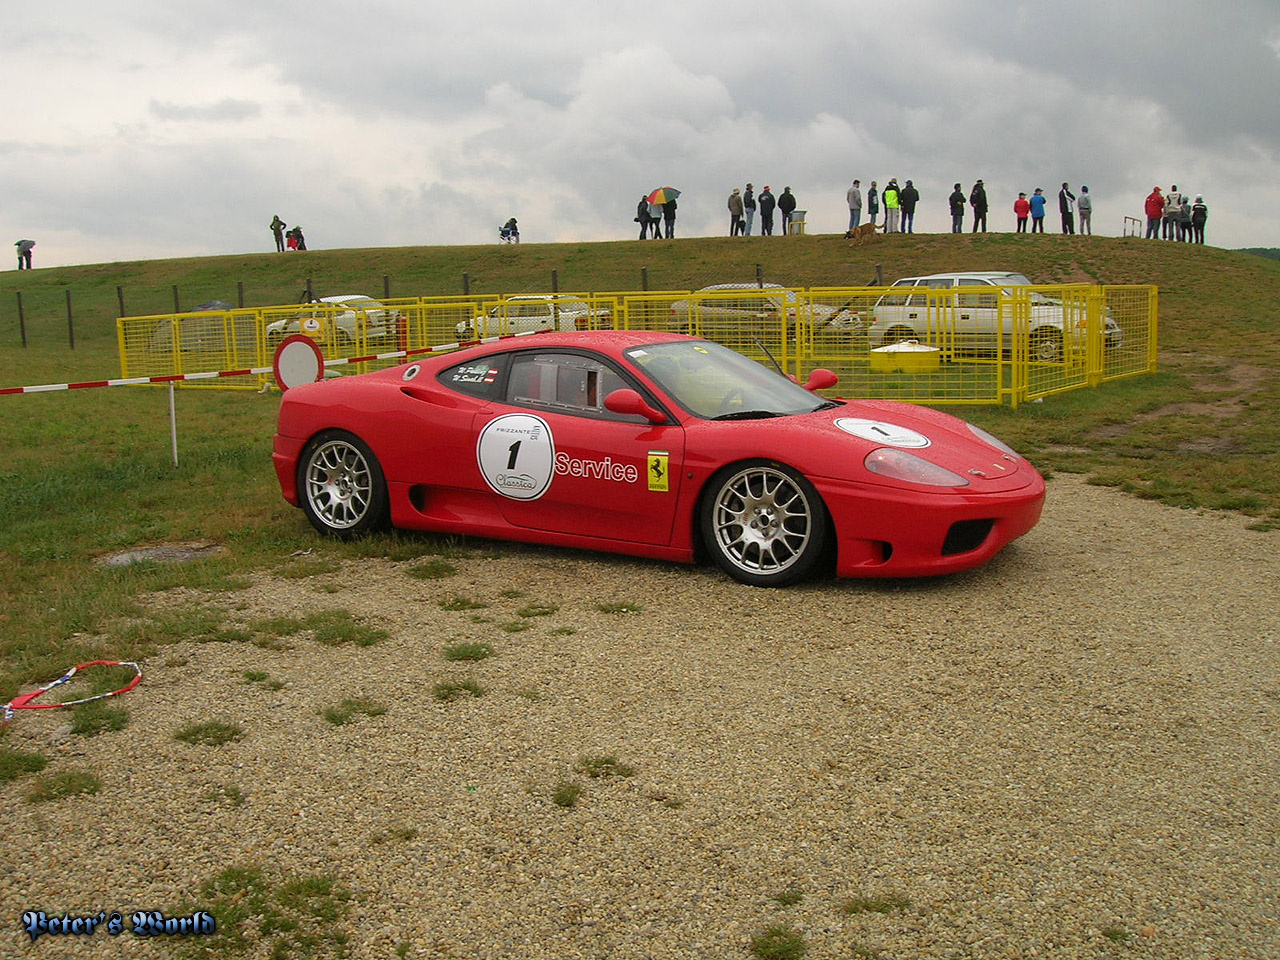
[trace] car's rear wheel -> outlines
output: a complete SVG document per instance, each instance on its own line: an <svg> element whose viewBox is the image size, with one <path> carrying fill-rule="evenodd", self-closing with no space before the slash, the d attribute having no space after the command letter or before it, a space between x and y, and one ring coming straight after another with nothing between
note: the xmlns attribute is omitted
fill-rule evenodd
<svg viewBox="0 0 1280 960"><path fill-rule="evenodd" d="M777 587L794 583L811 574L820 560L826 540L827 516L825 507L813 485L794 469L778 463L764 460L742 462L725 469L712 479L700 510L702 540L718 565L733 578L748 585Z"/></svg>
<svg viewBox="0 0 1280 960"><path fill-rule="evenodd" d="M918 338L915 331L909 327L901 325L897 325L890 328L886 333L883 340L884 345L889 345Z"/></svg>
<svg viewBox="0 0 1280 960"><path fill-rule="evenodd" d="M1031 358L1036 361L1050 363L1061 362L1063 354L1063 338L1061 332L1055 329L1035 331L1032 335L1030 341L1030 350Z"/></svg>
<svg viewBox="0 0 1280 960"><path fill-rule="evenodd" d="M320 532L343 539L357 537L386 526L389 514L385 477L376 457L367 445L355 435L342 431L329 431L319 435L307 444L299 461L297 482L301 506L310 523Z"/></svg>

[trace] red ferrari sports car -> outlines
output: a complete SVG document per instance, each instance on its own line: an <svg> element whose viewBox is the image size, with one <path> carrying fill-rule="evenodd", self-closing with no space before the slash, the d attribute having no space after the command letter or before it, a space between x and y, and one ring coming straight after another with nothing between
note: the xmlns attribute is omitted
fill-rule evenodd
<svg viewBox="0 0 1280 960"><path fill-rule="evenodd" d="M948 573L981 565L1037 523L1046 487L1036 469L993 436L951 415L901 402L826 400L812 391L835 385L835 374L817 369L805 386L714 342L662 332L555 332L482 344L378 372L305 384L288 390L282 400L272 456L283 494L322 533L349 538L383 526L591 549L688 562L708 554L733 578L750 585L781 586L805 578L830 561L839 577L910 577Z"/></svg>

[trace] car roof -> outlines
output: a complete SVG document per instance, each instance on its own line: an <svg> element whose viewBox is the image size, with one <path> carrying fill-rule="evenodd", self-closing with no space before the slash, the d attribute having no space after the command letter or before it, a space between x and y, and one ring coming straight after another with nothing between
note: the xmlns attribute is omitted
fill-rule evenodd
<svg viewBox="0 0 1280 960"><path fill-rule="evenodd" d="M340 303L356 301L364 301L377 302L371 297L364 295L353 294L349 295L342 295L328 296L319 298L313 302L328 303Z"/></svg>
<svg viewBox="0 0 1280 960"><path fill-rule="evenodd" d="M711 285L700 288L698 292L720 290L763 289L785 289L781 284L773 283L762 283L750 282L748 283L724 283Z"/></svg>
<svg viewBox="0 0 1280 960"><path fill-rule="evenodd" d="M527 335L505 338L497 343L484 343L462 349L482 354L525 349L591 349L608 353L651 344L696 339L682 334L657 331L635 330L622 331L612 330L594 331L541 331Z"/></svg>
<svg viewBox="0 0 1280 960"><path fill-rule="evenodd" d="M970 271L944 272L927 275L900 278L895 283L911 280L944 279L948 278L994 280L1015 276L1024 276L1018 271L1004 270L1006 271Z"/></svg>

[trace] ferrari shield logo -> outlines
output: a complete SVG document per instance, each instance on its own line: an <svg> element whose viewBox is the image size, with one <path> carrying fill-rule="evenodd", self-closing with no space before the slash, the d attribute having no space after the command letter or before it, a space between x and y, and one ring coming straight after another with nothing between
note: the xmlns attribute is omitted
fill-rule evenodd
<svg viewBox="0 0 1280 960"><path fill-rule="evenodd" d="M649 451L647 457L647 470L648 490L652 492L669 492L668 468L669 451Z"/></svg>

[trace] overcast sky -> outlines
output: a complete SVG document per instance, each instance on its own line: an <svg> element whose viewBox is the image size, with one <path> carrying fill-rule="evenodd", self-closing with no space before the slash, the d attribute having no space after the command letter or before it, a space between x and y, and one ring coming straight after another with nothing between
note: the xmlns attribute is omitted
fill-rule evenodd
<svg viewBox="0 0 1280 960"><path fill-rule="evenodd" d="M311 249L495 242L498 225L515 215L525 241L629 240L640 195L662 184L681 188L676 236L728 234L727 196L734 186L792 186L813 232L843 231L849 182L913 178L922 195L916 231L948 231L947 197L954 182L986 182L993 230L1012 230L1016 192L1087 184L1094 199L1095 233L1117 235L1155 184L1203 194L1210 209L1207 242L1226 247L1280 245L1280 0L1065 0L1031 3L1002 0L798 0L794 3L487 0L447 3L413 0L50 0L7 5L0 27L7 78L0 130L1 224L12 240L35 238L35 266L272 250L271 215L302 226ZM1054 201L1047 228L1059 227Z"/></svg>

